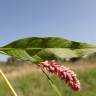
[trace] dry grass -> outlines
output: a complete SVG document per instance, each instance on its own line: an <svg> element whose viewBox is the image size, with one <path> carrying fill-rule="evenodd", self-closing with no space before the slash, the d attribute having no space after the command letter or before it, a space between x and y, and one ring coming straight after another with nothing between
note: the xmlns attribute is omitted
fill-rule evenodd
<svg viewBox="0 0 96 96"><path fill-rule="evenodd" d="M5 74L8 78L12 85L15 89L18 95L19 96L56 96L56 95L52 89L51 89L47 80L45 77L45 75L43 75L40 69L34 65L28 64L21 64L19 65L2 65L1 68L3 70ZM79 79L81 83L81 87L82 87L80 91L76 93L71 91L68 86L65 85L64 82L60 81L59 79L52 75L53 76L51 76L54 81L54 82L56 85L60 90L63 95L61 96L65 96L66 93L66 96L95 96L96 90L96 85L95 80L96 82L96 75L95 77L96 71L96 64L94 60L94 62L92 61L88 62L90 61L82 61L84 60L73 63L72 62L70 63L64 63L64 65L72 69L72 70L76 71L76 75L77 74ZM0 91L0 96L2 96L1 94L5 94L5 92L10 92L8 91L9 89L4 85L5 83L2 84L3 88L3 90L1 87ZM7 95L2 95L5 96ZM10 96L9 94L8 96Z"/></svg>
<svg viewBox="0 0 96 96"><path fill-rule="evenodd" d="M29 75L34 72L38 72L38 73L42 71L35 65L33 64L21 64L19 65L14 65L16 66L12 65L10 65L4 66L6 65L2 66L1 67L1 68L4 72L7 77L11 79L13 79L14 77L14 79L18 77L28 75L29 73ZM75 71L78 71L79 70L83 72L84 71L86 71L90 69L95 69L96 67L96 62L93 62L89 61L91 62L82 60L74 63L70 62L72 63L64 63L65 66Z"/></svg>

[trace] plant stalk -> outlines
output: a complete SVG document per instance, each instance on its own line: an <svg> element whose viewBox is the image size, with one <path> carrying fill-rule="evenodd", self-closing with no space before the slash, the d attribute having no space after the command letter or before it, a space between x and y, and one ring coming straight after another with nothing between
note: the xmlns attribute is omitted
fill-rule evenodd
<svg viewBox="0 0 96 96"><path fill-rule="evenodd" d="M51 78L50 78L46 72L42 69L43 74L44 73L48 80L51 86L54 90L56 92L57 96L62 96L61 93L55 85Z"/></svg>

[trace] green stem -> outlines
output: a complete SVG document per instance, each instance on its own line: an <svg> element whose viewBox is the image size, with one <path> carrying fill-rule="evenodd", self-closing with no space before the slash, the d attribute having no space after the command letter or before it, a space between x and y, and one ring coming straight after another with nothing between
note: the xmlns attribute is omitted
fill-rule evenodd
<svg viewBox="0 0 96 96"><path fill-rule="evenodd" d="M51 78L50 78L46 72L42 69L43 74L44 73L48 80L51 86L54 90L56 92L57 96L62 96L61 93L55 85Z"/></svg>
<svg viewBox="0 0 96 96"><path fill-rule="evenodd" d="M40 49L45 49L43 48L4 48L0 47L0 51L11 50L18 49L27 50Z"/></svg>

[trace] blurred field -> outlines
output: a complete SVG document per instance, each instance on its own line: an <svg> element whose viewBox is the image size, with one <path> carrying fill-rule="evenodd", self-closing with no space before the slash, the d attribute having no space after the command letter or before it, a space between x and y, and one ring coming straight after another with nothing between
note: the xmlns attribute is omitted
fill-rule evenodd
<svg viewBox="0 0 96 96"><path fill-rule="evenodd" d="M51 87L48 82L48 81L45 76L41 71L41 70L34 65L28 64L12 65L0 64L1 69L2 69L13 86L16 91L18 95L19 96L56 96L53 89L51 89ZM81 90L78 92L73 92L64 82L60 80L56 77L52 75L50 75L54 81L54 82L58 87L62 94L62 96L96 96L96 61L89 61L87 60L85 61L82 60L74 63L64 63L66 64L64 65L69 67L76 72L79 79L80 79L81 85ZM13 96L8 87L4 82L2 77L0 77L0 96Z"/></svg>

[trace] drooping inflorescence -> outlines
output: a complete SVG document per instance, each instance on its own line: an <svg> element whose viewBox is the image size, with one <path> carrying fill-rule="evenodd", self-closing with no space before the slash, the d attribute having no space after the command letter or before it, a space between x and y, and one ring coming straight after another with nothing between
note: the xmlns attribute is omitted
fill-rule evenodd
<svg viewBox="0 0 96 96"><path fill-rule="evenodd" d="M60 79L65 81L71 88L72 89L75 91L78 91L80 88L80 83L76 76L76 74L68 68L65 67L59 64L57 64L59 63L54 60L50 61L48 61L42 62L44 63L40 65L41 67L45 69L49 72L57 75Z"/></svg>

